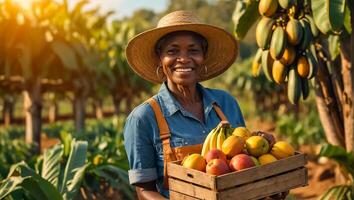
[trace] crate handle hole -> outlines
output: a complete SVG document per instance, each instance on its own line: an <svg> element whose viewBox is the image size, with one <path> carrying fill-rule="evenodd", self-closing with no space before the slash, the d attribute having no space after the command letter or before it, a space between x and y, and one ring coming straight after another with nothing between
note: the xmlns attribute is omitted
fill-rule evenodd
<svg viewBox="0 0 354 200"><path fill-rule="evenodd" d="M187 173L187 176L191 178L194 178L193 174Z"/></svg>

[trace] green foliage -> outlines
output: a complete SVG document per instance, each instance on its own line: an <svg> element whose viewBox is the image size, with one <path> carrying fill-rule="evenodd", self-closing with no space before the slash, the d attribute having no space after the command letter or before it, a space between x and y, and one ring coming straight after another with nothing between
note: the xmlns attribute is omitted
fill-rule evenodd
<svg viewBox="0 0 354 200"><path fill-rule="evenodd" d="M71 149L69 159L64 163L62 163L63 156L63 145L59 144L50 149L46 150L43 156L43 164L36 170L41 171L41 173L37 172L31 168L23 161L12 166L6 179L2 180L0 183L0 199L1 199L9 195L16 190L21 190L25 192L23 194L26 199L32 199L30 198L47 200L52 199L56 200L67 199L74 199L78 190L81 186L81 182L84 176L85 171L88 165L85 165L86 160L87 142L72 140L71 145ZM38 162L42 162L41 158L36 161ZM64 167L66 171L63 171Z"/></svg>
<svg viewBox="0 0 354 200"><path fill-rule="evenodd" d="M343 147L331 145L332 144L326 144L321 147L320 154L318 155L327 157L334 160L340 164L344 170L348 173L350 182L346 185L338 185L331 188L321 197L321 200L328 200L332 199L345 200L350 200L354 199L354 184L353 180L354 176L354 152L347 152Z"/></svg>
<svg viewBox="0 0 354 200"><path fill-rule="evenodd" d="M325 141L325 136L323 128L320 121L319 116L316 109L311 109L307 112L299 113L297 116L296 113L285 114L281 114L278 118L276 122L276 133L289 139L291 143L296 145L311 144L319 144Z"/></svg>
<svg viewBox="0 0 354 200"><path fill-rule="evenodd" d="M6 177L11 165L19 162L23 160L27 160L30 165L33 165L36 158L36 156L31 153L32 146L25 143L23 135L24 131L23 129L15 127L11 128L5 129L4 128L0 129L0 181L2 177Z"/></svg>
<svg viewBox="0 0 354 200"><path fill-rule="evenodd" d="M311 3L311 7L316 25L323 34L333 33L339 33L343 27L344 18L345 14L346 0L333 0L329 1L325 0L312 0Z"/></svg>
<svg viewBox="0 0 354 200"><path fill-rule="evenodd" d="M326 144L322 146L319 154L320 156L324 156L334 160L344 167L344 168L351 176L352 177L351 180L353 180L354 174L354 152L347 152L343 147L331 145L332 144Z"/></svg>
<svg viewBox="0 0 354 200"><path fill-rule="evenodd" d="M236 38L240 40L244 38L251 27L256 21L259 17L258 8L258 1L240 0L236 2L236 6L235 10L233 14L233 21L235 25L235 34Z"/></svg>

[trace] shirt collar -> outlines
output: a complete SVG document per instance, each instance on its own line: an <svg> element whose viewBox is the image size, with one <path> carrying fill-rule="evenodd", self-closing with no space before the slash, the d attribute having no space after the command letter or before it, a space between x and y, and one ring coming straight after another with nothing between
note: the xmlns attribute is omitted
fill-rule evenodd
<svg viewBox="0 0 354 200"><path fill-rule="evenodd" d="M159 104L163 113L164 116L167 117L172 115L179 110L184 111L183 107L180 104L175 98L170 91L167 86L167 82L164 82L161 86L159 91L157 95L158 101L159 99ZM197 89L201 92L203 100L204 110L205 114L209 112L212 108L212 104L217 101L212 97L212 96L208 90L201 85L201 84L197 83Z"/></svg>

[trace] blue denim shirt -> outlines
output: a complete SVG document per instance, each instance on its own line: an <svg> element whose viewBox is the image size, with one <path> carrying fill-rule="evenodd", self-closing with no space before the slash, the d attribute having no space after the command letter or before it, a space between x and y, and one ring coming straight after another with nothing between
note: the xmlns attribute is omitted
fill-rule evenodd
<svg viewBox="0 0 354 200"><path fill-rule="evenodd" d="M171 133L170 143L172 147L192 145L203 143L207 135L212 129L216 127L220 120L213 108L213 103L216 102L220 107L227 118L233 127L245 126L245 124L241 111L237 102L231 95L226 92L221 90L204 88L201 84L197 84L197 89L201 92L203 99L205 122L201 121L183 108L177 100L173 96L167 87L167 83L163 83L157 95L153 97L159 104L170 129ZM129 178L131 184L140 183L157 180L157 189L164 197L169 197L168 190L163 188L163 174L164 170L163 155L163 149L159 134L159 130L154 112L149 104L144 102L133 110L127 118L124 129L124 142L129 162L130 168L128 172Z"/></svg>

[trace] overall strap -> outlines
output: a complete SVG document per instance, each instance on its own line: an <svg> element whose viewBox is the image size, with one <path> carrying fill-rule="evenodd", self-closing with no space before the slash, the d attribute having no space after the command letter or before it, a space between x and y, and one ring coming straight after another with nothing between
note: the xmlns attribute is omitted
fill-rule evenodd
<svg viewBox="0 0 354 200"><path fill-rule="evenodd" d="M215 111L222 122L223 121L228 122L228 120L226 116L224 114L219 106L215 103L213 103L213 107Z"/></svg>
<svg viewBox="0 0 354 200"><path fill-rule="evenodd" d="M155 114L157 122L160 132L160 138L162 142L163 149L164 165L164 179L163 184L166 189L168 189L168 182L167 167L167 163L171 161L176 161L177 159L175 154L172 150L170 144L170 136L171 136L169 128L167 123L163 115L160 107L158 103L155 99L151 98L147 100L147 103L149 103L153 110Z"/></svg>

